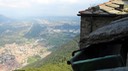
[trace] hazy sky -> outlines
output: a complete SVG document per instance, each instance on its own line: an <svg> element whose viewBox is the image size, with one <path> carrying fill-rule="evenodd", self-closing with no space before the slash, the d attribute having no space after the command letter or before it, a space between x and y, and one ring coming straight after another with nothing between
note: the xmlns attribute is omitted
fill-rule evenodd
<svg viewBox="0 0 128 71"><path fill-rule="evenodd" d="M79 12L77 11L83 10L91 6L98 5L96 4L102 3L107 1L109 0L0 0L0 14L11 17L21 17L36 16L77 16L75 15Z"/></svg>

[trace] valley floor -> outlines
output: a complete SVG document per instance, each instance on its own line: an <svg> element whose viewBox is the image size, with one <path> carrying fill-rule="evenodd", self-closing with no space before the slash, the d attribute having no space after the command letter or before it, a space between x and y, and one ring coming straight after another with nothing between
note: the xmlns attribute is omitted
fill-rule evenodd
<svg viewBox="0 0 128 71"><path fill-rule="evenodd" d="M47 51L47 48L41 46L36 43L32 44L29 44L19 45L15 43L11 44L7 44L4 46L0 48L0 71L8 71L13 70L17 68L22 67L37 60L45 57L51 53L50 51ZM36 59L37 58L39 59Z"/></svg>

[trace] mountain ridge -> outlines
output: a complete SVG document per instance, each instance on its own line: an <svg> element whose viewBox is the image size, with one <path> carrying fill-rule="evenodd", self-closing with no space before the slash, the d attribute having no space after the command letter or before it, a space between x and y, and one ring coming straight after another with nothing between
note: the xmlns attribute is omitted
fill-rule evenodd
<svg viewBox="0 0 128 71"><path fill-rule="evenodd" d="M3 22L8 22L12 21L12 19L3 15L0 15L0 23Z"/></svg>

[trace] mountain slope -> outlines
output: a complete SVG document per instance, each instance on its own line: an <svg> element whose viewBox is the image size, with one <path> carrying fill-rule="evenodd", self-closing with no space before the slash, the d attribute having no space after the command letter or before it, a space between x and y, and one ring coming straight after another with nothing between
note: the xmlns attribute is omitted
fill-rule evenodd
<svg viewBox="0 0 128 71"><path fill-rule="evenodd" d="M0 15L0 24L2 22L6 22L11 21L11 19L3 15Z"/></svg>
<svg viewBox="0 0 128 71"><path fill-rule="evenodd" d="M32 38L39 37L41 32L44 30L44 26L43 28L40 24L33 24L29 31L29 33L28 31L25 35L25 37L30 38Z"/></svg>
<svg viewBox="0 0 128 71"><path fill-rule="evenodd" d="M78 45L76 41L79 41L79 36L76 37L72 40L66 44L61 46L61 47L54 51L49 55L45 58L41 60L27 66L22 69L25 69L25 71L72 71L71 67L67 65L67 61L71 58L71 54L74 50L78 49Z"/></svg>

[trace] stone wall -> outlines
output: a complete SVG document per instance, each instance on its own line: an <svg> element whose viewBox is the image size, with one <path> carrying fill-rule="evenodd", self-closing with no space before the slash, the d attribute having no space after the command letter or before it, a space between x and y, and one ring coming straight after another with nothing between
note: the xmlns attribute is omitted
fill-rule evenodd
<svg viewBox="0 0 128 71"><path fill-rule="evenodd" d="M80 39L84 38L84 37L90 33L90 26L91 28L90 23L90 18L88 17L81 17L81 24L80 35Z"/></svg>
<svg viewBox="0 0 128 71"><path fill-rule="evenodd" d="M81 29L80 29L80 40L81 40L93 31L101 27L102 27L109 24L109 23L115 20L115 18L112 17L85 17L85 16L81 16ZM82 48L83 47L82 44L80 44L80 48ZM92 25L91 25L92 24ZM91 26L92 26L92 27Z"/></svg>
<svg viewBox="0 0 128 71"><path fill-rule="evenodd" d="M85 37L87 36L85 35L88 35L90 33L98 28L102 27L103 26L108 25L112 20L113 22L114 18L108 17L92 17L94 18L88 17L81 17L81 34L80 32L81 39ZM92 31L91 30L91 23L92 25Z"/></svg>

